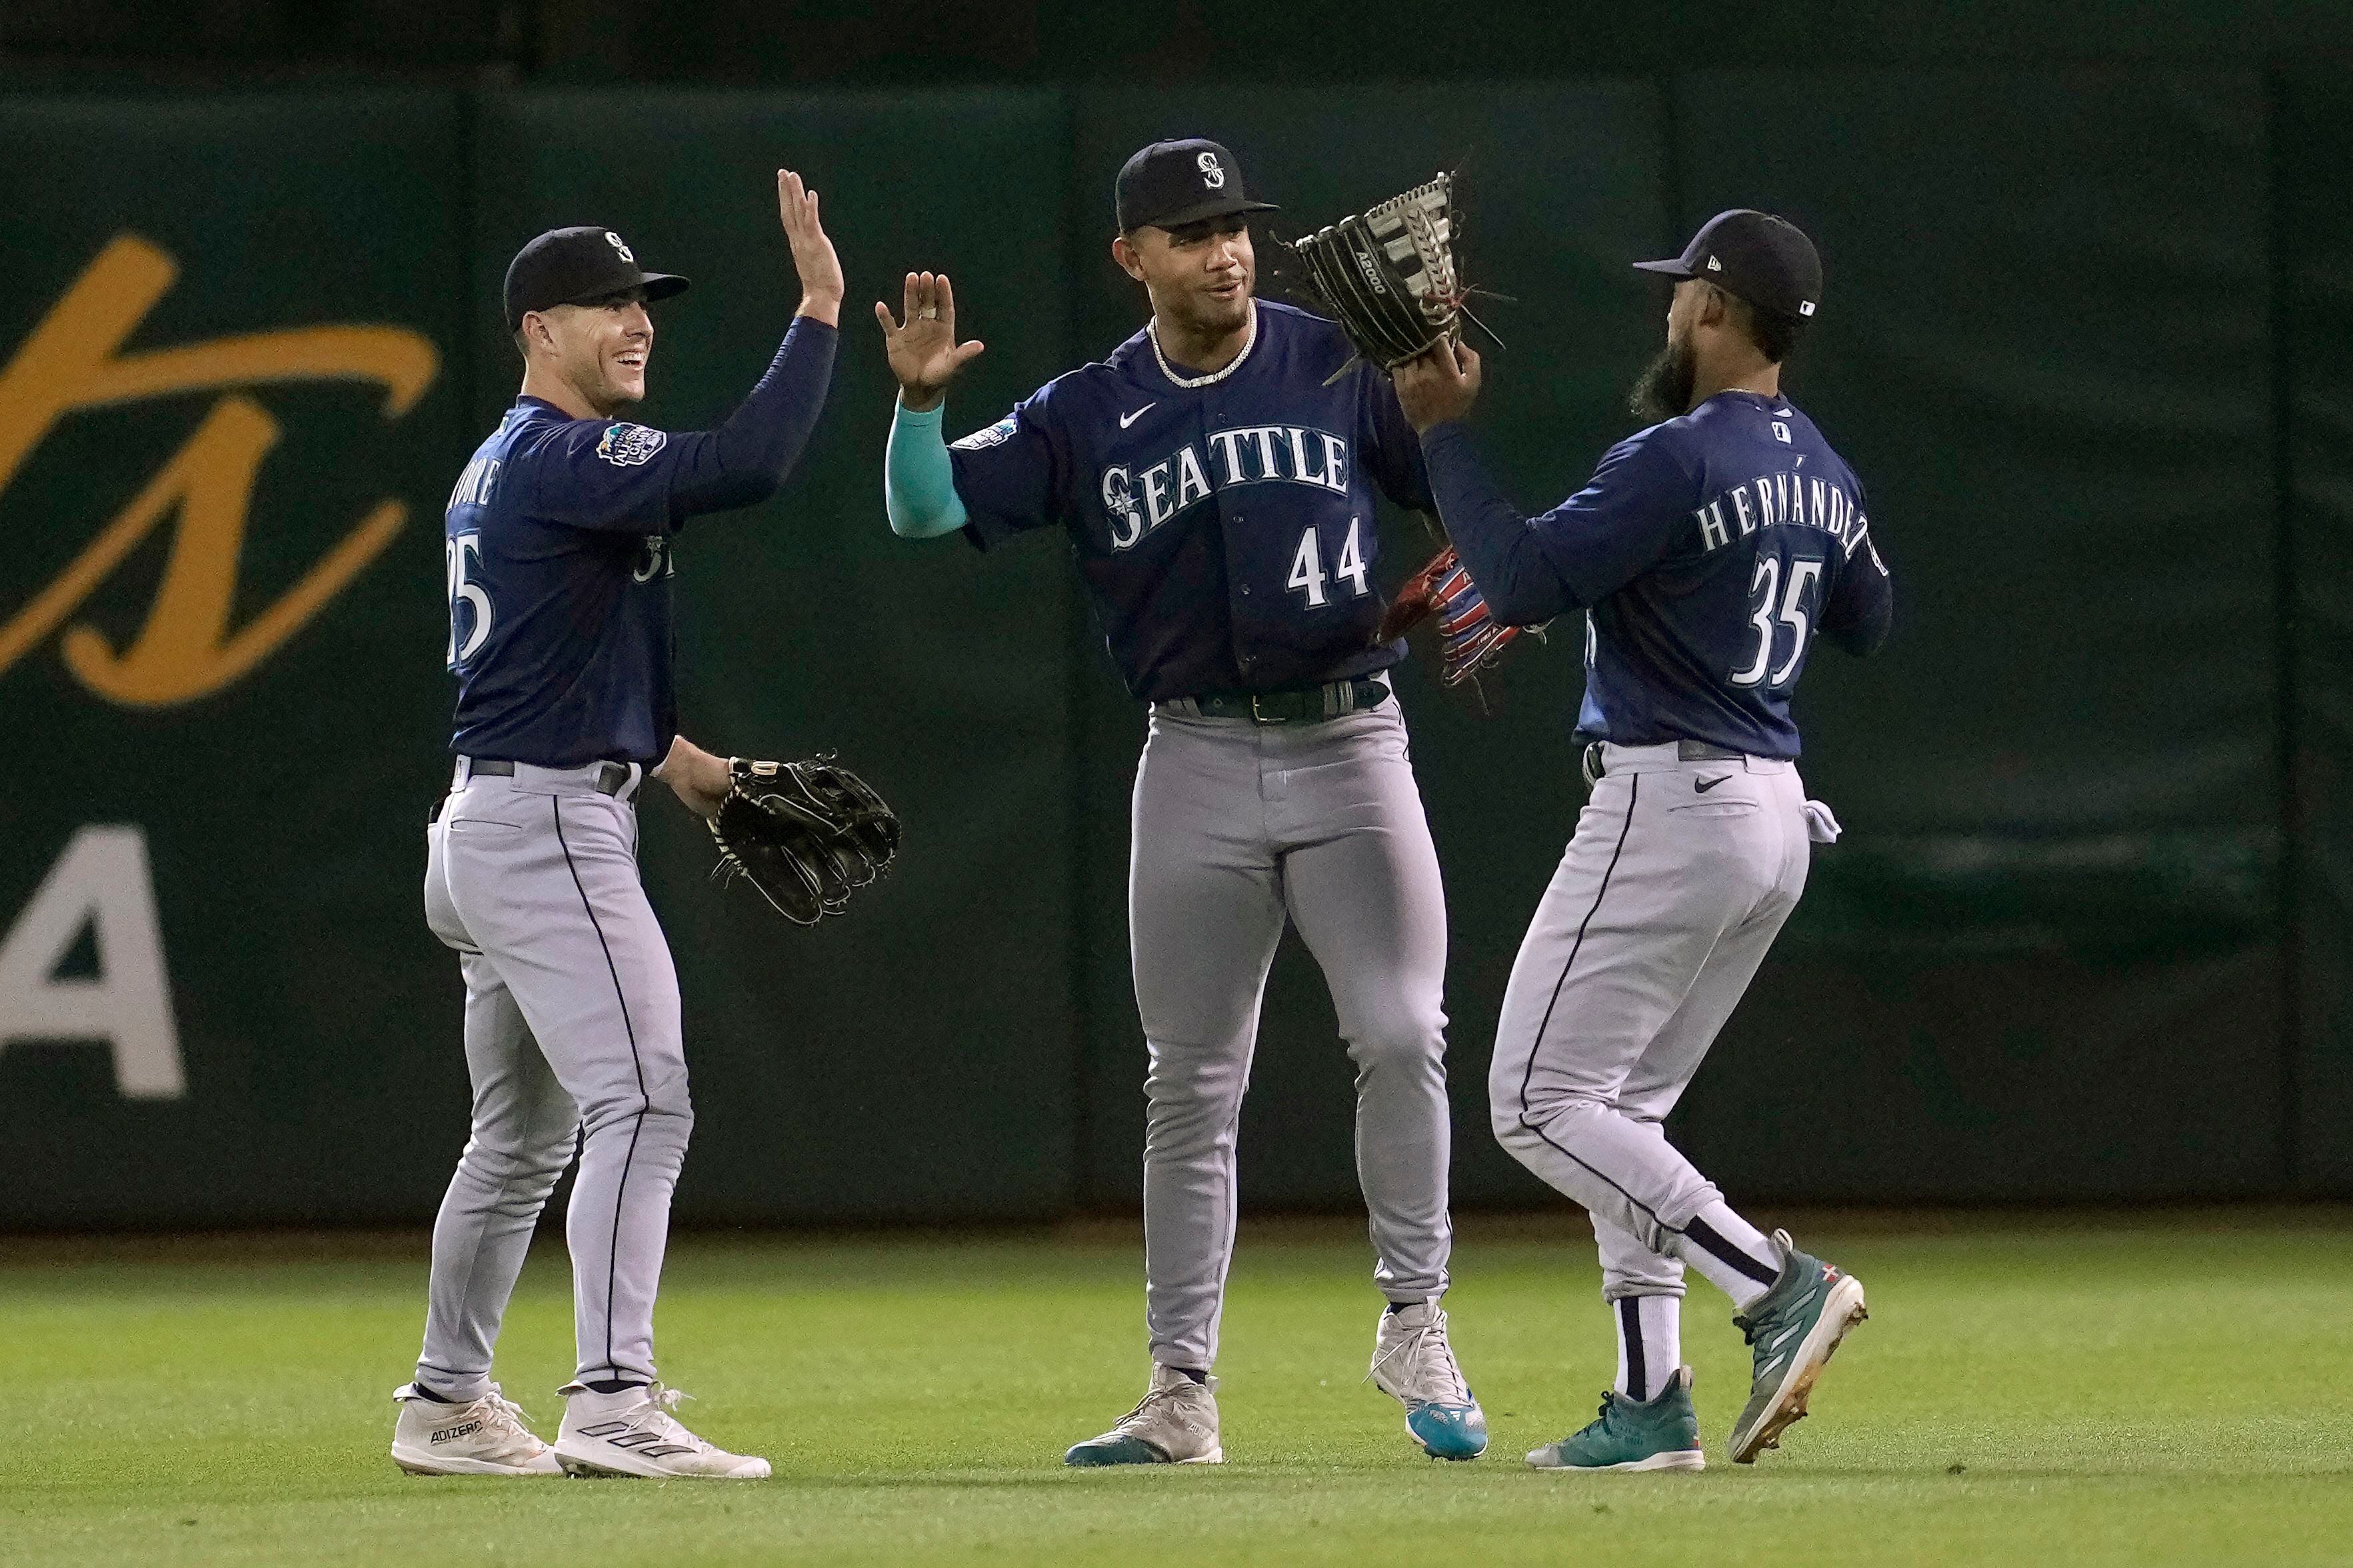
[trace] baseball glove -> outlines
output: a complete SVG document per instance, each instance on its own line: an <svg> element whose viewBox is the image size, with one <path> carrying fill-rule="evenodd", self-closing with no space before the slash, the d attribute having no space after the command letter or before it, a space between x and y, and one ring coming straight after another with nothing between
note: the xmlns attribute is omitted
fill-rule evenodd
<svg viewBox="0 0 2353 1568"><path fill-rule="evenodd" d="M1385 369L1394 369L1441 341L1458 339L1464 294L1452 253L1456 225L1451 202L1453 176L1442 172L1430 182L1338 223L1286 243L1305 292L1339 323L1363 357Z"/></svg>
<svg viewBox="0 0 2353 1568"><path fill-rule="evenodd" d="M880 795L854 773L823 754L807 760L784 763L731 758L733 786L709 824L722 856L715 876L746 878L781 915L800 925L816 924L825 915L843 913L850 893L889 870L900 840L899 819Z"/></svg>
<svg viewBox="0 0 2353 1568"><path fill-rule="evenodd" d="M1376 635L1383 642L1401 636L1434 614L1440 640L1442 683L1451 689L1494 667L1510 645L1532 631L1541 639L1541 629L1495 623L1482 596L1450 544L1404 584L1385 614Z"/></svg>

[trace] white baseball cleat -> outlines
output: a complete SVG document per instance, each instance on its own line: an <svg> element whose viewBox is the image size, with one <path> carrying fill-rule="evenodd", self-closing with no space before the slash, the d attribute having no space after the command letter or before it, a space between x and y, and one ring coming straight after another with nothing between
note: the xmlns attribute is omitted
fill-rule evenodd
<svg viewBox="0 0 2353 1568"><path fill-rule="evenodd" d="M412 1384L404 1385L393 1395L401 1405L390 1455L404 1471L416 1476L552 1476L562 1472L554 1451L528 1428L522 1409L504 1398L497 1384L474 1401L450 1404L423 1396Z"/></svg>
<svg viewBox="0 0 2353 1568"><path fill-rule="evenodd" d="M1432 1299L1384 1312L1379 1320L1369 1380L1404 1405L1408 1432L1431 1458L1452 1460L1473 1459L1484 1452L1489 1439L1483 1412L1467 1386L1449 1342L1446 1315Z"/></svg>
<svg viewBox="0 0 2353 1568"><path fill-rule="evenodd" d="M576 1478L610 1476L744 1479L767 1479L773 1471L766 1458L725 1452L686 1429L671 1413L688 1394L656 1383L606 1394L573 1383L560 1391L567 1395L567 1405L554 1453L563 1470Z"/></svg>
<svg viewBox="0 0 2353 1568"><path fill-rule="evenodd" d="M1219 1464L1223 1462L1214 1378L1200 1384L1176 1369L1155 1364L1146 1394L1141 1402L1109 1432L1071 1447L1065 1455L1065 1464L1075 1468L1142 1464Z"/></svg>

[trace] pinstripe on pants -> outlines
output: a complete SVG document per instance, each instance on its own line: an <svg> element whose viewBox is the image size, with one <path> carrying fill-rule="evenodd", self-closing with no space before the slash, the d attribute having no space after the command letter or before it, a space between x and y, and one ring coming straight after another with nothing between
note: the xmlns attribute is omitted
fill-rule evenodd
<svg viewBox="0 0 2353 1568"><path fill-rule="evenodd" d="M1665 1138L1661 1123L1688 1086L1803 891L1810 854L1801 784L1793 763L1756 759L1683 762L1672 746L1605 749L1605 768L1525 936L1504 997L1490 1077L1491 1114L1498 1140L1532 1172L1591 1211L1609 1297L1682 1293L1681 1231L1719 1193Z"/></svg>
<svg viewBox="0 0 2353 1568"><path fill-rule="evenodd" d="M474 1097L471 1133L436 1222L427 1323L418 1376L438 1391L464 1397L487 1385L494 1341L541 1207L579 1142L582 1163L566 1221L574 1268L579 1378L652 1380L652 1321L671 1197L691 1128L676 973L665 939L638 877L634 805L598 793L587 780L533 769L529 778L474 777L452 795L429 832L426 904L432 930L458 952L466 985L465 1045Z"/></svg>

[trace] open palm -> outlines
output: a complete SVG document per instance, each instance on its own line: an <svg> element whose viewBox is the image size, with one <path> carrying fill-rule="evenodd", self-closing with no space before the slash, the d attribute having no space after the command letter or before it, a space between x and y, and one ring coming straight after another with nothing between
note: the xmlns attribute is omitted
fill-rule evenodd
<svg viewBox="0 0 2353 1568"><path fill-rule="evenodd" d="M801 176L795 171L776 171L780 218L807 300L819 307L837 307L845 293L845 282L836 250L822 226L818 193L807 189ZM824 320L834 321L837 315L826 315Z"/></svg>
<svg viewBox="0 0 2353 1568"><path fill-rule="evenodd" d="M946 384L965 363L984 351L982 342L955 342L954 289L946 274L910 273L906 277L903 296L903 321L894 316L885 303L877 301L876 317L885 334L888 362L902 388L902 402L912 411L925 411L941 402Z"/></svg>

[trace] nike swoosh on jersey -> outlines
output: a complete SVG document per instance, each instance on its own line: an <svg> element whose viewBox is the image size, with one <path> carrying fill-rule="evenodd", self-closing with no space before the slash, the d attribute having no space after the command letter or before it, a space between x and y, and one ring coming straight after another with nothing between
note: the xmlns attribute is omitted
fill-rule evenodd
<svg viewBox="0 0 2353 1568"><path fill-rule="evenodd" d="M1151 408L1156 405L1156 402L1145 405L1131 413L1122 415L1119 419L1120 427L1124 430L1127 428Z"/></svg>
<svg viewBox="0 0 2353 1568"><path fill-rule="evenodd" d="M1735 775L1725 774L1713 779L1694 781L1694 793L1705 794Z"/></svg>

